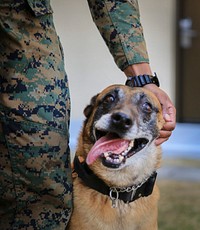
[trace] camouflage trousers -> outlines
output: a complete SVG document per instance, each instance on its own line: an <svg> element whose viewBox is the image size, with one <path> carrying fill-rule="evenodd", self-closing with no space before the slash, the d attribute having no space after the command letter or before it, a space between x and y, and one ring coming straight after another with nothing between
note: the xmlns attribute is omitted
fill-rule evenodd
<svg viewBox="0 0 200 230"><path fill-rule="evenodd" d="M6 0L0 2L0 230L15 229L40 229L44 230L57 229L65 229L71 213L72 203L72 187L70 163L70 156L68 144L68 132L70 105L67 76L64 70L64 63L62 49L53 24L53 20L52 11L47 2L46 8L39 4L46 1L38 1L37 8L32 5L30 0Z"/></svg>

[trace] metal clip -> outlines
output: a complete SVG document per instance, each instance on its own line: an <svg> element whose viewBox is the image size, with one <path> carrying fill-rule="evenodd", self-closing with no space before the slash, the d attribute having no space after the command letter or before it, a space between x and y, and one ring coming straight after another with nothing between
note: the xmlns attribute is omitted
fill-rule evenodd
<svg viewBox="0 0 200 230"><path fill-rule="evenodd" d="M117 188L110 188L110 194L109 195L112 202L112 208L116 208L118 206L119 192L115 189ZM115 193L115 197L114 195Z"/></svg>
<svg viewBox="0 0 200 230"><path fill-rule="evenodd" d="M132 201L136 193L136 190L132 190L131 198L131 202Z"/></svg>

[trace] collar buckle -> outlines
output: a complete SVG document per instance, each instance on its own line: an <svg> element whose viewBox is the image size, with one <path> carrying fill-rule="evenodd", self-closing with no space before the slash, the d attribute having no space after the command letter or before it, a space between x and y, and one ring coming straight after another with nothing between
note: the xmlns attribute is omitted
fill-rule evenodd
<svg viewBox="0 0 200 230"><path fill-rule="evenodd" d="M109 196L111 200L112 204L112 208L117 208L118 204L119 194L119 190L118 192L117 188L110 188Z"/></svg>

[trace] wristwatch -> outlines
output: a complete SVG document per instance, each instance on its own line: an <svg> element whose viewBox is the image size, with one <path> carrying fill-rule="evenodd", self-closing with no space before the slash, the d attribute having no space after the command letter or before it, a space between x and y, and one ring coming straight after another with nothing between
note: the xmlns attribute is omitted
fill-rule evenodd
<svg viewBox="0 0 200 230"><path fill-rule="evenodd" d="M128 77L126 82L125 85L132 87L142 87L147 84L154 84L158 86L159 88L160 84L159 81L157 77L157 75L158 74L154 73L154 76L145 74L144 75L140 75L136 76Z"/></svg>

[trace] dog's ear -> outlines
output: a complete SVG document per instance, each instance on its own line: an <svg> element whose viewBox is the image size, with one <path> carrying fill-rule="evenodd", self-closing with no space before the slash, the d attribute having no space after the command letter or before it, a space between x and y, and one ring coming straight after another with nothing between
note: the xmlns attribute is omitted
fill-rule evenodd
<svg viewBox="0 0 200 230"><path fill-rule="evenodd" d="M96 99L99 94L96 95L91 98L90 104L86 106L86 109L85 107L83 114L84 112L85 117L88 118L91 114L93 110L96 100Z"/></svg>

